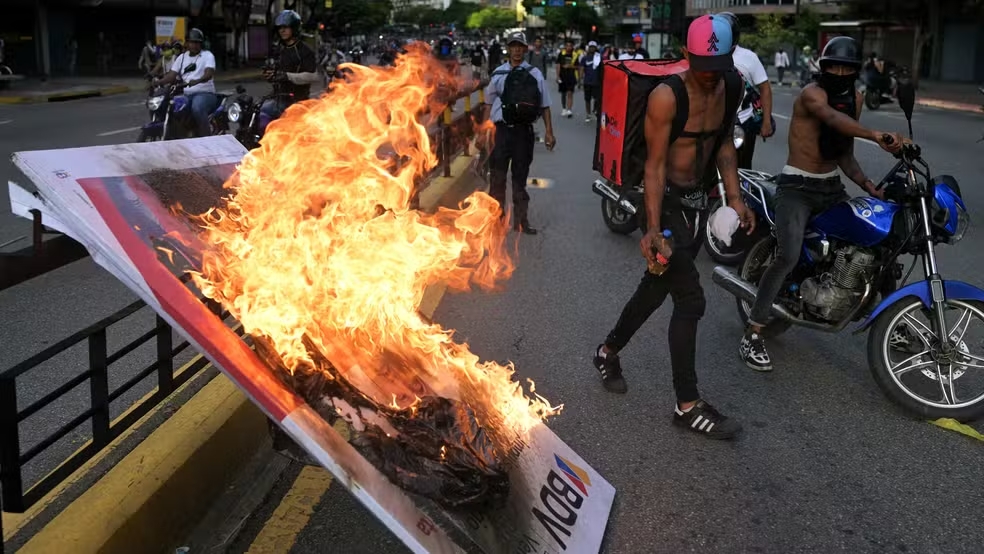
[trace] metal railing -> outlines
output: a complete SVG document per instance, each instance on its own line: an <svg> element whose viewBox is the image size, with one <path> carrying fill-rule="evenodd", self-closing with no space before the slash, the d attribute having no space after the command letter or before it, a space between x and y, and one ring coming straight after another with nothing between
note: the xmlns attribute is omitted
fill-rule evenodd
<svg viewBox="0 0 984 554"><path fill-rule="evenodd" d="M125 321L147 305L142 300L136 302L1 372L0 381L0 510L13 513L23 513L56 487L181 386L208 365L209 361L201 357L175 374L175 357L190 346L186 340L174 346L172 327L162 318L156 315L156 325L114 352L109 351L106 331L111 327ZM88 256L88 252L70 237L53 232L43 226L40 213L34 211L33 245L15 253L0 254L0 291ZM430 133L440 162L432 175L451 176L451 160L460 153L468 154L468 144L474 132L475 124L481 120L484 98L481 82L475 88L457 92L454 102L464 99L465 112L455 117L448 107ZM82 343L88 346L88 369L63 382L46 394L21 409L17 379L30 380L31 372L52 358ZM88 382L88 408L26 450L22 452L21 423L73 392ZM87 422L91 425L91 440L25 490L24 468L31 461ZM117 388L109 390L112 366L141 346L152 341L156 343L156 360L133 375ZM156 377L156 391L124 410L124 415L112 421L110 404L152 375ZM203 299L211 311L225 320L229 315L215 302ZM477 92L480 100L473 106L471 96ZM59 234L55 238L45 241L44 234ZM4 541L0 538L0 554Z"/></svg>

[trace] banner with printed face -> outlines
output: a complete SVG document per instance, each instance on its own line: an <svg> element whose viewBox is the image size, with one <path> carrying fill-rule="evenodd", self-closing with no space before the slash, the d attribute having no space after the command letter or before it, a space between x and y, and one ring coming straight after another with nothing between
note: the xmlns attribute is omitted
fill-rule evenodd
<svg viewBox="0 0 984 554"><path fill-rule="evenodd" d="M503 507L493 511L461 513L441 509L436 503L408 495L373 466L294 390L287 386L257 354L206 307L185 273L199 268L204 246L187 216L176 215L175 205L188 214L203 214L224 196L223 186L246 151L232 136L197 139L16 153L13 160L39 190L36 198L10 183L13 211L28 218L30 208L41 209L44 221L51 221L89 250L93 259L141 297L247 394L250 399L334 476L413 551L423 553L482 552L591 553L599 551L616 490L545 425L536 426L528 436L514 443L505 458L510 479L509 495Z"/></svg>

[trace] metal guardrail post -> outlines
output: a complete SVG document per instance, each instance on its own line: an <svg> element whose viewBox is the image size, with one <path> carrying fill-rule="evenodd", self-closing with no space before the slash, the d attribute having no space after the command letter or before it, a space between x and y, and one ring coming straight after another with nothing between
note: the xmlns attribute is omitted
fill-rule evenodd
<svg viewBox="0 0 984 554"><path fill-rule="evenodd" d="M453 121L450 107L446 107L443 113L443 123L441 128L442 136L442 156L443 176L446 178L451 177L450 160L451 162L451 132L450 127Z"/></svg>
<svg viewBox="0 0 984 554"><path fill-rule="evenodd" d="M3 505L10 509L16 510L21 508L23 485L20 470L20 448L18 422L19 424L16 384L15 379L2 379L0 383L0 483L2 487Z"/></svg>
<svg viewBox="0 0 984 554"><path fill-rule="evenodd" d="M173 342L172 329L168 323L158 315L156 319L157 370L158 378L158 388L160 393L164 396L170 395L174 389L174 379Z"/></svg>
<svg viewBox="0 0 984 554"><path fill-rule="evenodd" d="M104 328L89 336L88 341L90 368L90 386L91 404L93 412L92 421L93 443L101 447L110 444L110 417L106 329Z"/></svg>

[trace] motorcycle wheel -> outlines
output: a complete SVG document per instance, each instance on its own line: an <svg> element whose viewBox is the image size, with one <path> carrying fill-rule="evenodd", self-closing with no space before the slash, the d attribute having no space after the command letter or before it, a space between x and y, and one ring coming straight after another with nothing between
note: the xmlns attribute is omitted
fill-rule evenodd
<svg viewBox="0 0 984 554"><path fill-rule="evenodd" d="M732 238L732 246L727 246L714 236L709 226L709 216L705 218L703 242L704 249L713 260L718 263L723 265L734 266L740 265L745 258L746 250L746 246L751 243L746 236L741 236L742 230L737 231ZM717 200L712 205L708 214L712 214L723 205L723 200Z"/></svg>
<svg viewBox="0 0 984 554"><path fill-rule="evenodd" d="M618 207L615 202L607 198L602 198L601 208L604 221L607 227L612 231L619 234L627 235L638 229L638 224L635 216Z"/></svg>
<svg viewBox="0 0 984 554"><path fill-rule="evenodd" d="M150 142L159 141L163 139L158 135L154 135L148 134L143 128L140 132L136 141L138 143Z"/></svg>
<svg viewBox="0 0 984 554"><path fill-rule="evenodd" d="M876 110L880 108L881 102L881 98L880 93L870 88L865 91L864 96L864 102L866 107L872 110Z"/></svg>
<svg viewBox="0 0 984 554"><path fill-rule="evenodd" d="M757 286L766 269L772 262L777 249L777 243L775 238L770 235L755 243L750 249L739 270L739 277ZM788 321L775 318L771 318L768 324L762 328L762 336L767 338L778 336L790 328L792 324ZM743 325L747 326L752 308L751 303L736 297L738 313Z"/></svg>
<svg viewBox="0 0 984 554"><path fill-rule="evenodd" d="M946 300L947 325L953 325L947 338L954 350L952 363L942 364L936 362L940 340L930 324L921 322L929 312L918 298L907 297L893 304L880 314L869 331L867 346L869 367L876 383L885 395L904 410L918 417L927 419L952 418L963 422L984 417L984 387L977 386L976 397L958 398L956 385L965 374L971 380L984 364L975 360L983 355L969 352L980 341L962 339L974 317L984 323L984 301ZM900 336L900 329L907 329L909 337ZM931 390L934 400L922 395L923 391L929 395ZM965 317L967 322L960 330ZM903 340L900 347L899 338Z"/></svg>

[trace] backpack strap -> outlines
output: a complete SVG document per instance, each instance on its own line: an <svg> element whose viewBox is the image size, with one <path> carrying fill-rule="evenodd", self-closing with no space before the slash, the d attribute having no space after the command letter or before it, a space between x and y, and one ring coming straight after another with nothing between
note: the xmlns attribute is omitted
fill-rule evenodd
<svg viewBox="0 0 984 554"><path fill-rule="evenodd" d="M736 115L743 96L742 91L744 87L744 80L740 73L736 70L725 72L724 78L725 82L725 95L726 99L724 116L721 125L720 131L722 136L726 136L734 124Z"/></svg>
<svg viewBox="0 0 984 554"><path fill-rule="evenodd" d="M684 131L689 113L689 96L682 79L677 73L668 77L664 82L674 93L676 104L676 112L672 122L669 143L671 144L678 138L684 135Z"/></svg>

